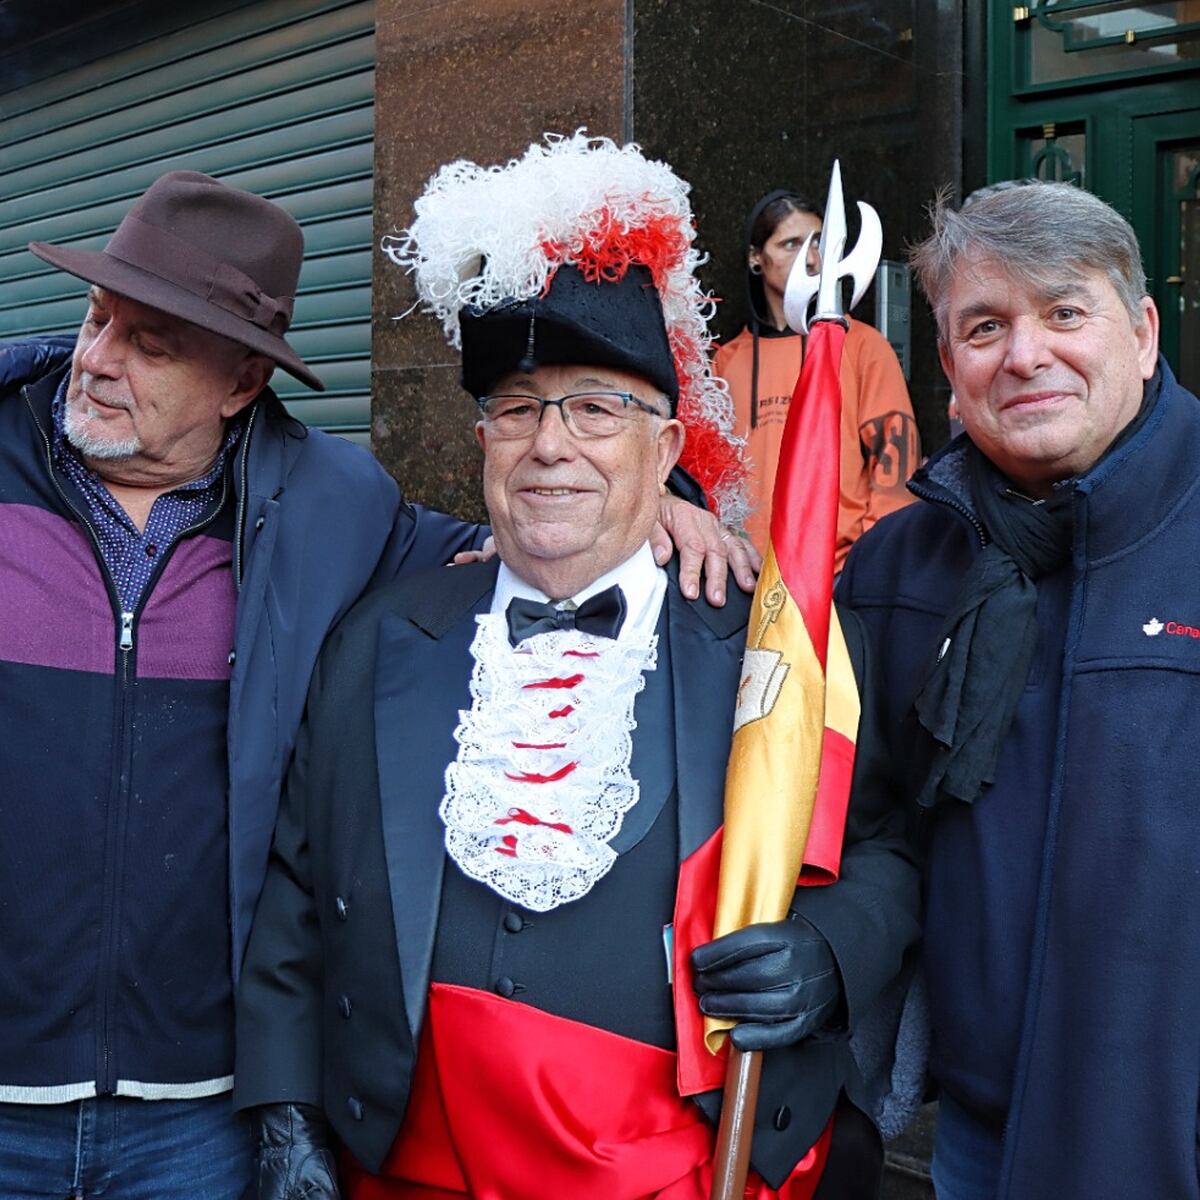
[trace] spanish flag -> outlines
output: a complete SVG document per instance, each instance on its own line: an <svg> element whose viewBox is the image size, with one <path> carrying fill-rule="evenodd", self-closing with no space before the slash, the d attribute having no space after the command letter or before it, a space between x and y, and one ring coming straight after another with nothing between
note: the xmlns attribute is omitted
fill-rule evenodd
<svg viewBox="0 0 1200 1200"><path fill-rule="evenodd" d="M684 864L679 886L691 902L689 930L678 927L687 904L676 906L676 976L691 976L685 953L690 947L753 923L784 919L798 884L828 884L838 877L860 708L852 666L832 602L834 552L839 492L841 398L839 372L846 330L840 322L824 320L813 324L784 430L771 516L770 540L753 601L726 778L724 827ZM714 1057L731 1022L706 1019L684 1013L677 982L676 1017L680 1027L679 1084L684 1095L722 1084L724 1055ZM715 915L709 893L719 862ZM712 924L698 928L704 910ZM697 1053L704 1043L714 1054Z"/></svg>

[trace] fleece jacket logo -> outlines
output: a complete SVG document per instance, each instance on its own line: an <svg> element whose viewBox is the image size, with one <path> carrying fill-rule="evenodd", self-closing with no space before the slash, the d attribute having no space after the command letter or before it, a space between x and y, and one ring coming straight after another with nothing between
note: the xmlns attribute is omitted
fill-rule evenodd
<svg viewBox="0 0 1200 1200"><path fill-rule="evenodd" d="M1200 638L1200 628L1169 619L1165 624L1158 617L1153 617L1142 626L1143 632L1150 637L1157 636L1163 632L1172 636L1184 636L1194 638Z"/></svg>

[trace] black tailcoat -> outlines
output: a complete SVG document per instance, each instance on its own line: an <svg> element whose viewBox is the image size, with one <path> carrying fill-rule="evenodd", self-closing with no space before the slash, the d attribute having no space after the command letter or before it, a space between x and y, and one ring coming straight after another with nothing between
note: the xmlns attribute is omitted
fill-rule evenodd
<svg viewBox="0 0 1200 1200"><path fill-rule="evenodd" d="M447 764L455 759L458 710L469 708L474 616L488 612L498 566L487 563L421 573L365 598L332 635L317 667L280 817L268 878L258 910L239 992L235 1102L241 1107L288 1100L323 1105L339 1136L368 1170L379 1169L403 1120L427 995L446 861L443 826L438 816ZM675 725L677 844L681 861L705 842L722 822L724 777L744 645L748 599L734 588L722 610L682 598L673 573L667 596ZM796 904L831 940L845 980L851 1014L898 971L901 955L915 934L915 876L898 832L879 814L852 814L842 882ZM844 1036L832 1036L767 1055L755 1135L753 1164L776 1185L818 1137L843 1088L865 1106ZM846 631L854 656L858 642L854 625Z"/></svg>

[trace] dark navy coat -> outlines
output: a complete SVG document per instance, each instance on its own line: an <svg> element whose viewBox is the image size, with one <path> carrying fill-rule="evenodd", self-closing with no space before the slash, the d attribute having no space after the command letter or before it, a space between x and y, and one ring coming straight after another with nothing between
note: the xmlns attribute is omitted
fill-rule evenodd
<svg viewBox="0 0 1200 1200"><path fill-rule="evenodd" d="M925 966L933 1014L933 1074L942 1087L1005 1137L998 1200L1101 1200L1112 1197L1200 1199L1196 1115L1200 1101L1200 776L1195 765L1200 717L1200 406L1160 361L1162 393L1142 428L1073 485L1075 534L1071 563L1038 584L1039 647L1014 722L1003 745L994 783L973 806L951 805L915 822L927 846ZM890 792L896 805L910 803L927 762L927 744L912 715L912 701L937 651L943 618L984 538L965 486L960 438L913 479L912 490L924 500L882 522L859 542L840 581L839 601L859 614L868 632L883 750L873 779L859 784Z"/></svg>
<svg viewBox="0 0 1200 1200"><path fill-rule="evenodd" d="M237 977L266 868L283 775L291 758L313 667L326 634L367 589L404 571L436 565L482 541L481 528L405 503L394 481L364 449L294 422L268 389L251 406L247 431L237 451L233 482L236 507L234 570L238 593L228 716L229 909L232 926L232 971ZM20 387L62 367L73 348L74 337L0 344L0 405L22 406Z"/></svg>

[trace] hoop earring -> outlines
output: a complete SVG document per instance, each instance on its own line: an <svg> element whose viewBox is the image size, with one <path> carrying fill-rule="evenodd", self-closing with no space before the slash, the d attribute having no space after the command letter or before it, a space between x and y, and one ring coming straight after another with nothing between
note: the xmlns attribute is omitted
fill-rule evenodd
<svg viewBox="0 0 1200 1200"><path fill-rule="evenodd" d="M757 276L762 274L762 267L760 263L755 262L751 262L748 269L751 274Z"/></svg>

